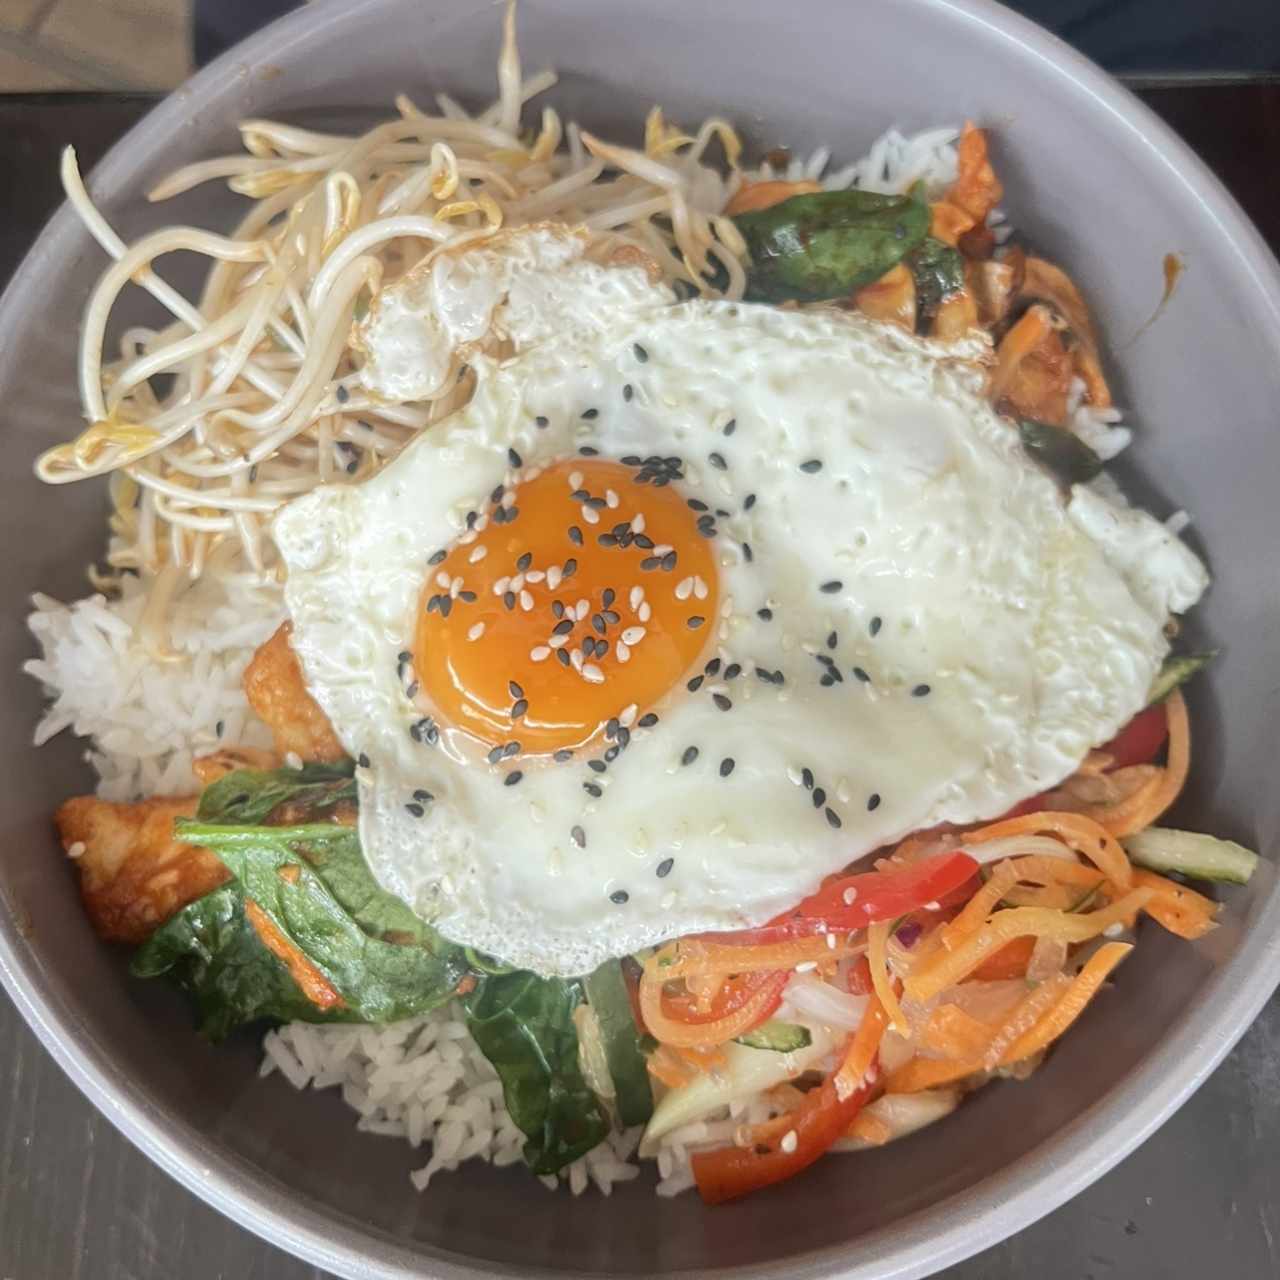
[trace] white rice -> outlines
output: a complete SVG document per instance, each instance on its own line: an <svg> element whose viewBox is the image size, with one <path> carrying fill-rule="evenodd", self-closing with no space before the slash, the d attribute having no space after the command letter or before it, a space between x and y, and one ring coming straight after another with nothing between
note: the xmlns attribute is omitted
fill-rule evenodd
<svg viewBox="0 0 1280 1280"><path fill-rule="evenodd" d="M269 637L284 616L281 587L242 576L207 574L179 598L170 611L172 655L161 660L147 647L143 624L144 591L137 578L125 576L118 600L95 595L67 604L36 594L28 624L42 652L23 669L42 683L51 702L34 732L37 746L67 729L91 741L85 755L98 774L98 795L116 801L195 790L192 760L222 745L270 746L270 734L248 708L240 680L254 649ZM524 1138L504 1108L498 1075L472 1041L456 1006L390 1026L288 1024L264 1036L261 1075L278 1072L296 1088L336 1088L357 1115L358 1130L401 1139L416 1149L431 1147L429 1160L409 1175L416 1190L425 1190L435 1174L476 1158L501 1167L521 1161ZM956 175L955 127L908 136L891 129L855 164L827 173L828 151L791 161L784 176L763 165L757 176L812 177L833 190L851 186L900 193L921 179L934 194ZM662 1141L657 1157L657 1194L670 1197L693 1186L690 1155L728 1139L738 1125L768 1118L768 1103L754 1098L677 1130ZM603 1194L640 1173L634 1157L641 1131L618 1132L544 1184L580 1194L592 1185Z"/></svg>

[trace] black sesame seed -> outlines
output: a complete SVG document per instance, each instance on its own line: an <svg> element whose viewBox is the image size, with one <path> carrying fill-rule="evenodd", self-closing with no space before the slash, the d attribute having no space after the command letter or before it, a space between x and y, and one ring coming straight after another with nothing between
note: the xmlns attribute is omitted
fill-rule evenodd
<svg viewBox="0 0 1280 1280"><path fill-rule="evenodd" d="M772 683L773 679L773 673L767 669L757 666L754 669L756 677L761 681L767 683Z"/></svg>
<svg viewBox="0 0 1280 1280"><path fill-rule="evenodd" d="M589 490L582 488L578 488L571 492L571 499L578 502L584 502L591 497Z"/></svg>
<svg viewBox="0 0 1280 1280"><path fill-rule="evenodd" d="M415 697L420 687L418 681L412 681L405 691L406 697L411 700Z"/></svg>
<svg viewBox="0 0 1280 1280"><path fill-rule="evenodd" d="M598 449L590 446L581 446L578 451L581 456L591 457L598 456Z"/></svg>
<svg viewBox="0 0 1280 1280"><path fill-rule="evenodd" d="M500 502L505 492L505 485L499 484L491 491L490 498L491 503L496 504Z"/></svg>
<svg viewBox="0 0 1280 1280"><path fill-rule="evenodd" d="M422 804L414 802L410 802L405 805L407 811L416 818L422 818L426 812Z"/></svg>
<svg viewBox="0 0 1280 1280"><path fill-rule="evenodd" d="M575 844L580 848L585 848L586 840L585 830L579 825L574 825L571 829L570 835Z"/></svg>
<svg viewBox="0 0 1280 1280"><path fill-rule="evenodd" d="M726 711L732 708L732 701L725 695L717 693L713 695L713 701L720 710Z"/></svg>
<svg viewBox="0 0 1280 1280"><path fill-rule="evenodd" d="M641 728L651 728L659 722L658 714L650 712L640 717L636 725Z"/></svg>
<svg viewBox="0 0 1280 1280"><path fill-rule="evenodd" d="M520 698L512 706L510 715L513 720L522 718L528 711L528 699Z"/></svg>
<svg viewBox="0 0 1280 1280"><path fill-rule="evenodd" d="M720 671L722 663L720 657L715 657L707 662L704 668L704 672L709 675L715 675Z"/></svg>
<svg viewBox="0 0 1280 1280"><path fill-rule="evenodd" d="M514 699L519 699L524 697L524 692L522 686L514 680L509 680L508 686L509 692Z"/></svg>
<svg viewBox="0 0 1280 1280"><path fill-rule="evenodd" d="M692 615L686 620L686 624L689 629L695 630L703 626L705 622L705 617L700 615Z"/></svg>
<svg viewBox="0 0 1280 1280"><path fill-rule="evenodd" d="M562 601L555 599L552 604L552 611L554 616L558 619L563 619L565 611L565 607Z"/></svg>
<svg viewBox="0 0 1280 1280"><path fill-rule="evenodd" d="M439 728L431 722L425 721L426 727L424 731L424 737L428 744L434 746L439 740Z"/></svg>
<svg viewBox="0 0 1280 1280"><path fill-rule="evenodd" d="M768 621L772 620L773 616L772 610L766 607L763 607L757 610L757 617L764 621Z"/></svg>
<svg viewBox="0 0 1280 1280"><path fill-rule="evenodd" d="M607 630L607 625L602 615L598 612L592 615L591 622L592 626L599 635L604 635Z"/></svg>
<svg viewBox="0 0 1280 1280"><path fill-rule="evenodd" d="M632 399L633 391L631 384L624 384L623 390L622 392L624 400L628 402Z"/></svg>
<svg viewBox="0 0 1280 1280"><path fill-rule="evenodd" d="M578 566L577 559L571 558L565 561L562 571L562 579L566 579L571 577L576 573Z"/></svg>
<svg viewBox="0 0 1280 1280"><path fill-rule="evenodd" d="M616 598L616 594L613 588L606 588L602 594L602 605L607 609L611 606Z"/></svg>
<svg viewBox="0 0 1280 1280"><path fill-rule="evenodd" d="M732 513L728 510L721 508L717 508L715 512L716 515L721 518L729 518Z"/></svg>
<svg viewBox="0 0 1280 1280"><path fill-rule="evenodd" d="M704 680L703 676L699 675L689 679L686 686L689 692L696 692L701 686Z"/></svg>
<svg viewBox="0 0 1280 1280"><path fill-rule="evenodd" d="M698 758L699 752L699 748L695 746L689 746L683 752L681 758L681 765L686 766L690 765Z"/></svg>
<svg viewBox="0 0 1280 1280"><path fill-rule="evenodd" d="M931 691L931 686L923 683L914 687L911 692L913 697L923 697L928 695Z"/></svg>
<svg viewBox="0 0 1280 1280"><path fill-rule="evenodd" d="M535 419L535 425L540 429L545 429L549 424L549 420L546 416L538 415Z"/></svg>
<svg viewBox="0 0 1280 1280"><path fill-rule="evenodd" d="M429 614L439 608L442 597L437 594L429 598L426 608L426 613Z"/></svg>
<svg viewBox="0 0 1280 1280"><path fill-rule="evenodd" d="M637 467L642 464L642 460L639 455L632 454L624 455L620 460L624 466Z"/></svg>
<svg viewBox="0 0 1280 1280"><path fill-rule="evenodd" d="M721 470L727 470L727 463L724 457L719 452L713 451L709 454L709 460L711 465Z"/></svg>
<svg viewBox="0 0 1280 1280"><path fill-rule="evenodd" d="M415 800L424 804L430 803L434 798L431 792L423 789L417 789L412 793Z"/></svg>
<svg viewBox="0 0 1280 1280"><path fill-rule="evenodd" d="M585 420L593 420L597 418L599 413L598 409L594 408L588 408L581 413L581 418Z"/></svg>
<svg viewBox="0 0 1280 1280"><path fill-rule="evenodd" d="M609 642L605 640L597 640L595 646L595 655L597 658L604 657L608 653L610 646Z"/></svg>
<svg viewBox="0 0 1280 1280"><path fill-rule="evenodd" d="M855 678L861 682L866 683L870 683L870 676L864 669L859 666L852 667L852 673Z"/></svg>
<svg viewBox="0 0 1280 1280"><path fill-rule="evenodd" d="M812 793L812 802L814 808L821 808L825 804L826 798L826 791L822 788L817 786Z"/></svg>
<svg viewBox="0 0 1280 1280"><path fill-rule="evenodd" d="M719 773L722 778L726 778L731 775L735 767L735 760L731 757L726 757L720 761L719 769Z"/></svg>
<svg viewBox="0 0 1280 1280"><path fill-rule="evenodd" d="M513 468L519 468L524 464L521 456L514 448L508 448L508 461Z"/></svg>
<svg viewBox="0 0 1280 1280"><path fill-rule="evenodd" d="M654 556L649 556L642 559L639 566L641 571L651 571L657 569L661 563L661 558Z"/></svg>
<svg viewBox="0 0 1280 1280"><path fill-rule="evenodd" d="M830 672L828 672L820 678L820 685L823 687L831 687L836 683L834 675Z"/></svg>
<svg viewBox="0 0 1280 1280"><path fill-rule="evenodd" d="M664 878L672 871L674 864L674 858L669 857L662 860L655 869L655 873L658 878Z"/></svg>
<svg viewBox="0 0 1280 1280"><path fill-rule="evenodd" d="M359 754L357 762L360 767L366 769L370 767L370 758L363 752Z"/></svg>
<svg viewBox="0 0 1280 1280"><path fill-rule="evenodd" d="M602 760L596 759L592 759L587 762L588 768L597 773L604 773L608 767Z"/></svg>
<svg viewBox="0 0 1280 1280"><path fill-rule="evenodd" d="M447 555L446 549L441 549L432 554L428 561L428 565L435 566L443 562Z"/></svg>
<svg viewBox="0 0 1280 1280"><path fill-rule="evenodd" d="M827 647L834 650L838 644L838 633L833 630L828 635L826 641Z"/></svg>
<svg viewBox="0 0 1280 1280"><path fill-rule="evenodd" d="M697 512L706 512L710 509L707 504L701 500L696 498L689 498L686 504L689 508Z"/></svg>
<svg viewBox="0 0 1280 1280"><path fill-rule="evenodd" d="M612 717L606 722L605 731L605 737L610 740L615 737L620 727L620 722L616 717Z"/></svg>
<svg viewBox="0 0 1280 1280"><path fill-rule="evenodd" d="M656 544L648 535L642 534L636 534L634 537L634 542L637 547L643 550L652 550Z"/></svg>
<svg viewBox="0 0 1280 1280"><path fill-rule="evenodd" d="M838 814L832 808L828 807L825 811L825 816L828 823L832 828L838 829L842 827L842 822Z"/></svg>
<svg viewBox="0 0 1280 1280"><path fill-rule="evenodd" d="M638 343L633 343L633 352L635 357L639 362L644 363L648 361L649 357L647 350Z"/></svg>
<svg viewBox="0 0 1280 1280"><path fill-rule="evenodd" d="M458 599L465 603L474 603L477 599L477 594L471 590L461 590L458 595Z"/></svg>
<svg viewBox="0 0 1280 1280"><path fill-rule="evenodd" d="M503 596L503 603L507 610L514 610L517 598L513 591L507 590Z"/></svg>
<svg viewBox="0 0 1280 1280"><path fill-rule="evenodd" d="M604 753L604 760L608 763L612 763L617 757L621 749L619 746L615 745L609 747Z"/></svg>
<svg viewBox="0 0 1280 1280"><path fill-rule="evenodd" d="M773 683L777 686L782 686L785 682L785 676L781 669L776 669L773 674Z"/></svg>
<svg viewBox="0 0 1280 1280"><path fill-rule="evenodd" d="M828 580L820 585L820 591L827 594L831 594L840 591L844 583L840 580Z"/></svg>
<svg viewBox="0 0 1280 1280"><path fill-rule="evenodd" d="M815 474L821 470L823 466L823 462L819 459L810 459L800 465L800 470L807 474Z"/></svg>
<svg viewBox="0 0 1280 1280"><path fill-rule="evenodd" d="M748 510L752 509L756 503L757 499L756 494L752 493L746 496L743 503L743 509Z"/></svg>
<svg viewBox="0 0 1280 1280"><path fill-rule="evenodd" d="M560 649L556 651L557 659L561 665L567 668L571 665L571 660L568 651L564 649Z"/></svg>
<svg viewBox="0 0 1280 1280"><path fill-rule="evenodd" d="M523 772L519 770L513 770L506 775L504 779L504 786L510 787L519 783L523 776Z"/></svg>
<svg viewBox="0 0 1280 1280"><path fill-rule="evenodd" d="M629 900L629 895L627 891L620 889L613 892L609 895L610 901L616 905L625 905Z"/></svg>
<svg viewBox="0 0 1280 1280"><path fill-rule="evenodd" d="M340 384L336 387L335 394L337 400L340 404L344 404L348 402L350 393L344 385Z"/></svg>
<svg viewBox="0 0 1280 1280"><path fill-rule="evenodd" d="M406 649L398 653L397 658L397 663L400 665L406 664L412 660L412 653Z"/></svg>
<svg viewBox="0 0 1280 1280"><path fill-rule="evenodd" d="M626 749L630 742L631 738L630 730L624 726L618 730L617 739L617 744L620 749Z"/></svg>
<svg viewBox="0 0 1280 1280"><path fill-rule="evenodd" d="M811 770L807 767L802 769L801 775L803 784L806 789L812 789L814 785L814 776Z"/></svg>
<svg viewBox="0 0 1280 1280"><path fill-rule="evenodd" d="M867 804L868 811L873 811L877 809L881 802L881 796L877 793L873 793L868 797Z"/></svg>
<svg viewBox="0 0 1280 1280"><path fill-rule="evenodd" d="M583 788L587 793L595 798L600 798L603 794L603 790L598 784L588 781L583 783Z"/></svg>
<svg viewBox="0 0 1280 1280"><path fill-rule="evenodd" d="M347 464L345 469L348 474L355 474L359 466L358 460L353 460Z"/></svg>
<svg viewBox="0 0 1280 1280"><path fill-rule="evenodd" d="M558 763L563 763L568 761L572 758L573 752L569 749L563 748L556 750L553 754L553 760Z"/></svg>
<svg viewBox="0 0 1280 1280"><path fill-rule="evenodd" d="M616 611L610 608L606 607L601 614L607 624L612 625L617 625L620 621L620 614Z"/></svg>
<svg viewBox="0 0 1280 1280"><path fill-rule="evenodd" d="M754 560L754 555L750 544L745 542L741 544L741 546L745 561L750 563Z"/></svg>
<svg viewBox="0 0 1280 1280"><path fill-rule="evenodd" d="M677 561L677 554L674 550L665 554L661 560L661 567L664 572L671 572L675 568Z"/></svg>
<svg viewBox="0 0 1280 1280"><path fill-rule="evenodd" d="M568 534L570 541L579 546L583 545L584 540L582 531L579 526L574 525L569 527Z"/></svg>
<svg viewBox="0 0 1280 1280"><path fill-rule="evenodd" d="M531 552L524 552L518 559L516 563L517 572L522 573L526 572L531 567L533 558Z"/></svg>
<svg viewBox="0 0 1280 1280"><path fill-rule="evenodd" d="M736 429L736 419L730 419L725 425L723 429L723 434L727 437L733 435Z"/></svg>
<svg viewBox="0 0 1280 1280"><path fill-rule="evenodd" d="M465 518L465 523L468 530L472 529L478 519L479 513L473 510L468 512Z"/></svg>
<svg viewBox="0 0 1280 1280"><path fill-rule="evenodd" d="M872 637L876 637L882 626L882 620L880 616L875 616L870 620L869 627L869 632Z"/></svg>
<svg viewBox="0 0 1280 1280"><path fill-rule="evenodd" d="M742 668L741 664L734 662L727 665L724 671L724 678L727 680L732 680L736 678L741 674Z"/></svg>
<svg viewBox="0 0 1280 1280"><path fill-rule="evenodd" d="M718 531L715 525L699 526L697 531L702 536L709 539L717 536Z"/></svg>

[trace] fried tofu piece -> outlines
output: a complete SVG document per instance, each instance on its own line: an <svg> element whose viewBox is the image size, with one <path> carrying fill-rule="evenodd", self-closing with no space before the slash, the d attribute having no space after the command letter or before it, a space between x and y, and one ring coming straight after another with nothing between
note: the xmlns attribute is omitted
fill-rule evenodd
<svg viewBox="0 0 1280 1280"><path fill-rule="evenodd" d="M134 944L145 942L159 925L188 903L212 891L231 877L222 862L206 849L175 839L174 820L196 814L199 797L159 798L131 804L114 803L83 795L63 802L53 817L63 847L76 863L85 910L97 933L106 940Z"/></svg>
<svg viewBox="0 0 1280 1280"><path fill-rule="evenodd" d="M277 752L283 756L294 753L305 762L331 763L345 758L346 752L324 712L308 692L301 667L290 643L291 624L286 622L257 651L244 672L244 689L250 705L271 730Z"/></svg>

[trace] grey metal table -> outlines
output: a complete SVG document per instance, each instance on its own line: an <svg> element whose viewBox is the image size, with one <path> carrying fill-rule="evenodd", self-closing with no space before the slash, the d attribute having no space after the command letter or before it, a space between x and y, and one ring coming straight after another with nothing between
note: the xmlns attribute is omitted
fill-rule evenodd
<svg viewBox="0 0 1280 1280"><path fill-rule="evenodd" d="M1278 997L1198 1094L1144 1146L1078 1198L1001 1246L947 1271L948 1280L1199 1280L1207 1276L1260 1280L1280 1276L1280 1009ZM144 1158L78 1093L39 1045L6 998L0 995L0 1280L325 1280L325 1274L284 1254L216 1214ZM0 205L0 282L7 277L57 200L56 157L59 145L74 143L86 167L150 105L146 98L77 96L0 98L0 159L11 178ZM1280 84L1145 85L1143 93L1218 170L1272 242L1280 247Z"/></svg>

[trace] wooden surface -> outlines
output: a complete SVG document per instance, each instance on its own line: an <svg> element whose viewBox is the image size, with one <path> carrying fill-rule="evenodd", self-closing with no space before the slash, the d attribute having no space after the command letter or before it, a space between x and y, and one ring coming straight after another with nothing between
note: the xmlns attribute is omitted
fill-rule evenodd
<svg viewBox="0 0 1280 1280"><path fill-rule="evenodd" d="M1135 1154L1073 1201L1015 1238L945 1273L948 1280L1198 1280L1208 1277L1261 1280L1280 1273L1280 1002L1274 999L1242 1042L1193 1099ZM79 1094L34 1039L7 999L0 995L0 1280L324 1280L326 1275L244 1232L178 1186L129 1145ZM0 207L0 281L8 275L57 201L56 159L59 146L73 142L86 169L149 105L148 98L67 96L0 99L0 155L9 176ZM1143 94L1219 172L1273 244L1280 247L1280 86L1252 85L1146 88Z"/></svg>

